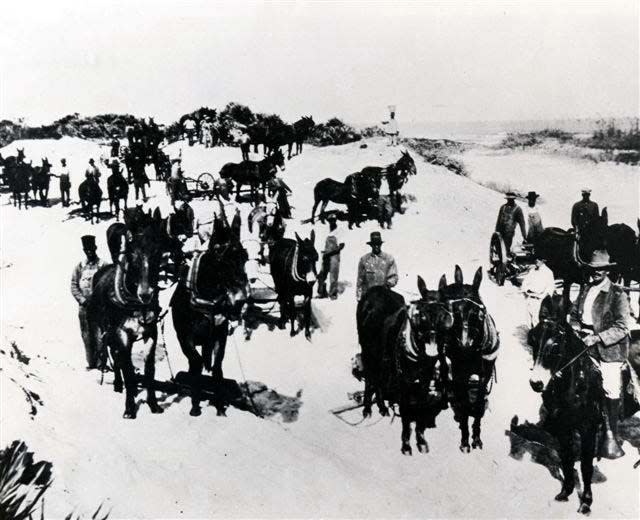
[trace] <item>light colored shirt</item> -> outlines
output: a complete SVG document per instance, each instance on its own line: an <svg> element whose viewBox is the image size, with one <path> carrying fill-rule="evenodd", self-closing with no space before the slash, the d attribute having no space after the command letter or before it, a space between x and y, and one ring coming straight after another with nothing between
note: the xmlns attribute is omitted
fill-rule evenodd
<svg viewBox="0 0 640 520"><path fill-rule="evenodd" d="M534 237L541 233L544 229L540 212L539 208L537 206L532 208L528 206L525 206L523 211L524 211L525 218L527 229L527 237Z"/></svg>
<svg viewBox="0 0 640 520"><path fill-rule="evenodd" d="M583 324L593 326L593 318L592 311L595 300L598 295L605 287L609 281L606 276L598 285L591 286L588 291L584 301L583 310L581 320Z"/></svg>
<svg viewBox="0 0 640 520"><path fill-rule="evenodd" d="M384 285L388 287L392 287L396 285L398 281L398 274L397 267L394 257L382 251L378 256L372 253L367 254L360 258L358 269L357 289L356 293L358 301L371 287Z"/></svg>
<svg viewBox="0 0 640 520"><path fill-rule="evenodd" d="M92 293L93 289L93 279L96 272L101 268L109 264L98 258L94 262L90 262L86 259L77 264L73 272L71 280L71 292L78 303L82 305Z"/></svg>
<svg viewBox="0 0 640 520"><path fill-rule="evenodd" d="M392 119L387 123L386 124L386 129L385 129L388 134L396 134L399 132L398 127L397 121L396 119Z"/></svg>
<svg viewBox="0 0 640 520"><path fill-rule="evenodd" d="M541 299L548 295L553 295L555 291L555 281L553 273L544 263L540 267L536 267L527 273L523 280L521 289L526 296Z"/></svg>

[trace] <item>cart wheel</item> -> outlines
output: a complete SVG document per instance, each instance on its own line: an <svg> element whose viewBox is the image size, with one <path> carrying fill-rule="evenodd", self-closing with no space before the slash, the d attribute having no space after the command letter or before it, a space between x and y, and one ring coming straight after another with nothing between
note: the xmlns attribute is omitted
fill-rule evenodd
<svg viewBox="0 0 640 520"><path fill-rule="evenodd" d="M196 183L196 188L200 193L205 194L209 194L210 200L213 196L213 191L215 180L212 174L205 172L198 176Z"/></svg>
<svg viewBox="0 0 640 520"><path fill-rule="evenodd" d="M507 273L507 257L505 245L500 233L496 232L491 236L489 257L496 283L500 286L504 285Z"/></svg>

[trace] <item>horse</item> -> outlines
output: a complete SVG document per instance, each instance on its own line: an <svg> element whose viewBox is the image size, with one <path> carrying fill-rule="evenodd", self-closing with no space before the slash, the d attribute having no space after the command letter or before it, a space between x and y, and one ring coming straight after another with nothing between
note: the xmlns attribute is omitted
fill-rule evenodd
<svg viewBox="0 0 640 520"><path fill-rule="evenodd" d="M31 188L31 179L33 171L33 167L20 159L14 166L10 167L10 176L11 182L10 187L15 207L17 205L21 210L23 201L25 209L28 209L29 195Z"/></svg>
<svg viewBox="0 0 640 520"><path fill-rule="evenodd" d="M88 303L90 320L95 320L114 359L114 391L122 392L123 382L125 389L125 405L124 418L135 419L137 412L135 402L137 391L137 379L131 356L132 345L136 340L150 341L150 347L145 360L144 381L147 391L147 402L152 413L163 413L157 402L153 384L155 375L155 352L157 340L157 323L160 310L158 302L158 286L161 256L159 236L162 232L162 223L158 212L153 221L138 233L122 233L123 223L114 223L107 229L107 240L110 245L119 238L121 242L117 262L99 270L94 277L93 290Z"/></svg>
<svg viewBox="0 0 640 520"><path fill-rule="evenodd" d="M79 198L82 210L85 215L85 220L90 220L92 225L94 222L94 216L98 222L99 220L99 212L103 193L97 181L92 176L88 176L78 187Z"/></svg>
<svg viewBox="0 0 640 520"><path fill-rule="evenodd" d="M356 317L365 385L363 417L370 417L373 395L375 394L378 407L382 416L388 415L388 405L398 404L402 421L401 454L412 455L410 443L411 423L415 422L416 443L419 452L428 454L429 448L424 436L425 428L435 428L435 418L445 407L445 387L448 369L439 335L451 327L453 319L446 307L439 300L439 291L428 291L422 278L418 276L418 287L422 298L407 305L401 295L384 286L375 286L365 293L358 304Z"/></svg>
<svg viewBox="0 0 640 520"><path fill-rule="evenodd" d="M409 176L416 175L417 169L414 160L407 151L402 151L400 159L394 163L390 164L385 167L380 167L368 166L362 169L361 173L365 175L370 175L380 179L384 176L386 178L389 190L389 195L394 206L394 210L402 213L401 205L400 190L407 181Z"/></svg>
<svg viewBox="0 0 640 520"><path fill-rule="evenodd" d="M305 338L310 339L311 311L311 302L313 286L317 277L316 263L319 257L314 245L316 231L312 230L309 239L302 239L296 232L295 240L284 238L277 240L269 250L269 258L270 270L274 283L280 309L280 325L283 329L288 318L291 323L290 336L295 335L295 326L296 311L294 299L297 294L305 297L303 302Z"/></svg>
<svg viewBox="0 0 640 520"><path fill-rule="evenodd" d="M562 466L563 480L561 491L555 497L555 501L567 501L575 488L574 469L574 432L580 435L580 462L583 484L578 512L585 514L590 512L593 499L591 487L593 471L593 459L596 454L596 438L599 428L604 424L602 404L604 396L601 375L587 355L580 355L584 350L584 344L566 321L561 296L546 296L541 305L541 319L528 338L533 350L533 364L530 384L535 393L542 393L543 409L543 428L557 438Z"/></svg>
<svg viewBox="0 0 640 520"><path fill-rule="evenodd" d="M31 186L33 193L33 199L36 200L39 198L41 203L48 206L48 198L51 174L50 175L51 165L46 157L42 159L42 165L38 167L34 167L31 180Z"/></svg>
<svg viewBox="0 0 640 520"><path fill-rule="evenodd" d="M0 165L3 169L3 172L1 176L3 182L5 186L11 187L16 165L21 163L25 160L24 148L20 149L17 149L17 156L2 157L2 154L0 154Z"/></svg>
<svg viewBox="0 0 640 520"><path fill-rule="evenodd" d="M444 274L439 281L440 298L453 315L453 324L444 338L446 353L451 362L452 390L450 398L454 412L454 419L458 422L461 434L460 450L464 453L470 453L468 421L473 416L471 448L483 448L481 437L481 422L484 415L490 392L490 385L493 379L495 362L500 345L499 336L493 319L488 312L479 294L479 289L482 279L482 268L477 268L472 285L464 284L462 270L457 264L455 270L455 283L448 285Z"/></svg>
<svg viewBox="0 0 640 520"><path fill-rule="evenodd" d="M616 264L614 272L617 276L621 277L625 287L629 287L632 281L640 282L640 240L633 229L628 225L619 223L608 226L605 237L606 248L610 255L610 261ZM637 225L640 234L640 219L637 219ZM636 320L640 323L640 312ZM638 302L640 307L640 295Z"/></svg>
<svg viewBox="0 0 640 520"><path fill-rule="evenodd" d="M377 201L381 182L379 177L364 174L357 172L348 175L343 183L334 180L330 178L326 178L318 182L314 188L314 203L310 220L312 224L315 222L315 213L318 206L321 202L320 213L320 219L324 223L324 214L327 204L330 202L347 205L348 218L349 222L349 229L352 229L354 221L359 228L360 223L360 219L364 205L372 200Z"/></svg>
<svg viewBox="0 0 640 520"><path fill-rule="evenodd" d="M124 200L124 209L127 210L127 201L129 190L129 186L127 182L119 168L116 169L107 179L107 191L108 195L110 212L115 211L116 220L119 220L120 206L120 200Z"/></svg>
<svg viewBox="0 0 640 520"><path fill-rule="evenodd" d="M190 375L197 377L202 374L203 367L211 373L215 382L223 382L222 362L224 358L230 320L239 318L240 310L246 298L247 282L244 265L248 257L240 242L239 234L223 219L216 218L214 220L214 233L206 252L196 253L187 275L180 279L171 302L173 324L182 350L188 360ZM192 395L191 417L201 415L200 402L202 398L196 388ZM218 415L224 415L224 405L220 401L216 405ZM202 345L202 355L197 350L197 345Z"/></svg>
<svg viewBox="0 0 640 520"><path fill-rule="evenodd" d="M315 126L315 123L312 116L302 116L299 120L293 123L294 135L294 141L296 146L295 153L297 155L302 153L303 145L304 141L308 138ZM288 144L288 151L289 159L291 159L291 154L292 144Z"/></svg>
<svg viewBox="0 0 640 520"><path fill-rule="evenodd" d="M226 163L219 172L220 178L228 182L234 182L236 186L236 197L239 198L241 188L244 184L248 184L251 189L251 201L257 201L257 191L260 186L264 192L266 188L266 184L270 179L274 178L278 167L285 170L284 156L279 149L272 154L267 156L260 161L244 161L240 163Z"/></svg>
<svg viewBox="0 0 640 520"><path fill-rule="evenodd" d="M258 225L258 234L260 242L260 263L266 264L265 249L265 245L270 248L276 241L283 238L286 227L280 211L276 205L272 204L256 206L248 215L248 228L250 233L253 233L254 225Z"/></svg>

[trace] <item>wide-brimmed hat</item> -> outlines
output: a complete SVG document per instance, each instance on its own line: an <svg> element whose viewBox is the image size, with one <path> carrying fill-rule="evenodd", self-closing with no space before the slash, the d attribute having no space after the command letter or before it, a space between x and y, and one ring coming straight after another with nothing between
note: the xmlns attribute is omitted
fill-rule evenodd
<svg viewBox="0 0 640 520"><path fill-rule="evenodd" d="M327 215L326 219L329 221L337 221L337 215L335 213L331 213Z"/></svg>
<svg viewBox="0 0 640 520"><path fill-rule="evenodd" d="M595 250L592 255L589 263L588 264L592 269L599 270L606 270L610 268L615 267L616 263L611 263L609 253L605 250Z"/></svg>
<svg viewBox="0 0 640 520"><path fill-rule="evenodd" d="M370 233L370 239L367 243L367 244L372 245L381 245L383 242L380 232L375 231Z"/></svg>
<svg viewBox="0 0 640 520"><path fill-rule="evenodd" d="M591 194L592 190L589 188L582 188L581 191L584 194Z"/></svg>
<svg viewBox="0 0 640 520"><path fill-rule="evenodd" d="M529 191L527 194L526 198L530 200L532 199L534 200L541 196L534 191Z"/></svg>
<svg viewBox="0 0 640 520"><path fill-rule="evenodd" d="M505 193L505 198L508 199L513 199L517 198L517 195L513 192L510 191L510 192Z"/></svg>
<svg viewBox="0 0 640 520"><path fill-rule="evenodd" d="M81 238L83 249L96 249L96 247L95 236L91 235L85 235L81 237Z"/></svg>

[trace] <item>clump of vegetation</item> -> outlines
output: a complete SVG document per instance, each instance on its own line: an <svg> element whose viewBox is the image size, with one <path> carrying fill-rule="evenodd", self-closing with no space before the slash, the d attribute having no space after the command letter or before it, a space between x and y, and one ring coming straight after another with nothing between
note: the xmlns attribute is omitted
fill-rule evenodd
<svg viewBox="0 0 640 520"><path fill-rule="evenodd" d="M313 130L309 139L310 143L317 146L341 145L358 141L362 139L362 135L354 128L346 124L339 119L334 117L326 122L316 125Z"/></svg>
<svg viewBox="0 0 640 520"><path fill-rule="evenodd" d="M376 125L367 127L360 131L361 136L364 138L380 137L386 135L384 129L379 126Z"/></svg>
<svg viewBox="0 0 640 520"><path fill-rule="evenodd" d="M500 144L501 147L513 149L518 148L524 148L538 145L542 143L542 139L535 133L508 133L506 137L502 141Z"/></svg>
<svg viewBox="0 0 640 520"><path fill-rule="evenodd" d="M593 148L608 150L623 150L640 152L640 135L639 120L637 117L629 129L620 128L614 120L601 120L597 122L598 127L593 133L592 137L583 142L585 145Z"/></svg>
<svg viewBox="0 0 640 520"><path fill-rule="evenodd" d="M436 140L424 138L412 138L408 139L403 139L402 142L412 148L423 158L431 164L444 167L457 175L466 176L468 173L464 164L461 160L457 159L452 156L463 152L465 148L463 144L458 142L445 139L440 140Z"/></svg>

